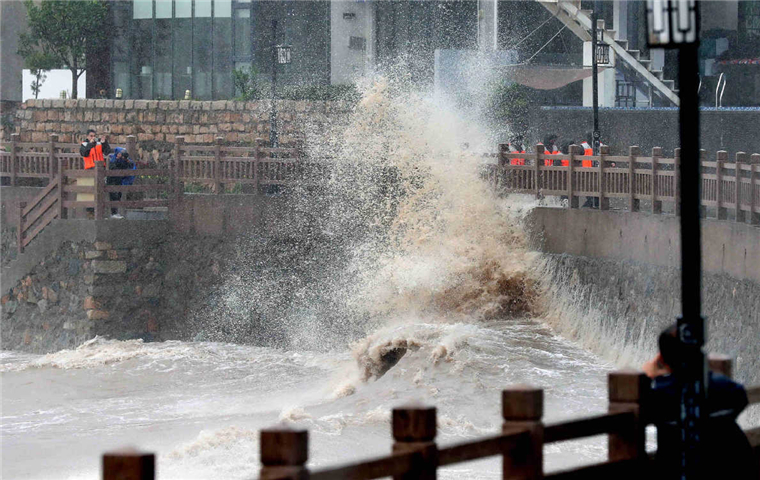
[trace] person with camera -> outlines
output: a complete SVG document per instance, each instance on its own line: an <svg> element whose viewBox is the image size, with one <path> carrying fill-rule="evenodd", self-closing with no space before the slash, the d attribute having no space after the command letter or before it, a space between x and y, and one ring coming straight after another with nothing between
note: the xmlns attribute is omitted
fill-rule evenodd
<svg viewBox="0 0 760 480"><path fill-rule="evenodd" d="M89 129L87 132L87 136L80 145L80 154L84 160L84 167L86 170L94 168L97 162L105 162L105 155L111 154L111 148L108 142L107 136L103 139L98 138L95 130ZM95 187L95 179L91 177L77 178L76 186ZM94 202L95 197L94 193L77 193L77 202ZM94 216L94 208L86 208L88 217Z"/></svg>

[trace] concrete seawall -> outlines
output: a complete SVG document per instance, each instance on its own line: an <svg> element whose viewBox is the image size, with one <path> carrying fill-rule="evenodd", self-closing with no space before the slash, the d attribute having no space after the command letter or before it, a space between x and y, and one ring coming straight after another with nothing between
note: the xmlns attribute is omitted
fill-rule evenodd
<svg viewBox="0 0 760 480"><path fill-rule="evenodd" d="M533 248L546 253L545 262L537 267L547 282L547 317L557 330L610 360L634 366L655 352L657 334L680 314L679 224L677 218L668 216L549 208L535 208L527 218ZM736 359L736 375L739 380L752 384L760 383L760 247L760 229L747 225L707 220L703 229L704 274L703 279L703 313L708 318L709 351L728 354Z"/></svg>

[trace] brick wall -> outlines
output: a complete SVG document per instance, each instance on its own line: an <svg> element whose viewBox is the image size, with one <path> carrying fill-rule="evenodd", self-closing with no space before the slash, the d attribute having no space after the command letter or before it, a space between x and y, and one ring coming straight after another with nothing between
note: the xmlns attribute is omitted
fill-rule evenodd
<svg viewBox="0 0 760 480"><path fill-rule="evenodd" d="M99 133L109 131L112 144L126 144L126 135L135 135L139 144L147 148L154 143L173 143L176 136L185 136L185 143L212 143L215 137L223 137L228 143L247 143L269 138L271 101L242 102L232 101L160 101L140 100L80 99L76 100L26 100L15 112L13 128L23 142L40 142L47 141L51 133L58 133L61 142L79 142L89 128L95 128ZM285 144L300 140L311 127L317 129L327 121L345 115L351 108L350 104L341 102L281 100L277 102L280 143Z"/></svg>

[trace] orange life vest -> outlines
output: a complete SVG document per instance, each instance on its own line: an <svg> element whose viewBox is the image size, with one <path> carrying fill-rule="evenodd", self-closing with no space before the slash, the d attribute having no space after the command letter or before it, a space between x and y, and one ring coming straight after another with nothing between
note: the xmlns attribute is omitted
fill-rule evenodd
<svg viewBox="0 0 760 480"><path fill-rule="evenodd" d="M99 141L90 151L90 155L84 158L84 165L85 169L90 169L95 167L95 161L99 161L103 162L104 158L102 150L102 145ZM82 144L87 146L87 141Z"/></svg>
<svg viewBox="0 0 760 480"><path fill-rule="evenodd" d="M525 159L523 158L513 158L509 161L511 165L520 165L524 166L525 164ZM526 153L524 149L522 150L518 150L510 144L509 145L510 153Z"/></svg>
<svg viewBox="0 0 760 480"><path fill-rule="evenodd" d="M593 156L593 148L587 143L589 142L584 142L580 145L584 148L584 156ZM582 160L581 165L583 167L589 168L593 167L593 161L591 160Z"/></svg>

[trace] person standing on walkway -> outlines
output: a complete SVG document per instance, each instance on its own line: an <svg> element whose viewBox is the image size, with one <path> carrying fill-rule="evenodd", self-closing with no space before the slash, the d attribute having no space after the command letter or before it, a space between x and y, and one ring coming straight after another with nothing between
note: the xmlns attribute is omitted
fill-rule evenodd
<svg viewBox="0 0 760 480"><path fill-rule="evenodd" d="M109 157L109 166L110 170L135 169L135 164L129 160L129 156L127 150L121 147L115 147L114 152ZM131 185L134 180L134 177L106 176L106 185ZM111 201L119 201L122 197L122 192L110 192L109 195ZM123 218L123 216L119 215L117 208L111 208L111 214L112 218Z"/></svg>
<svg viewBox="0 0 760 480"><path fill-rule="evenodd" d="M107 136L103 139L98 138L95 130L89 129L87 132L87 136L80 145L80 154L84 160L84 167L86 171L95 168L97 162L105 162L105 155L111 154L111 148L108 142ZM95 179L91 177L77 178L76 186L95 187ZM95 195L94 193L77 193L77 202L95 202ZM88 208L88 212L94 212L94 208Z"/></svg>
<svg viewBox="0 0 760 480"><path fill-rule="evenodd" d="M715 478L756 479L760 476L757 461L746 435L736 423L736 419L748 404L747 393L743 386L720 374L709 372L709 380L707 388L706 416L702 430L702 443L704 478ZM656 357L643 365L644 373L652 379L651 390L648 403L652 406L647 410L653 423L657 426L657 441L658 447L656 458L657 478L668 479L680 479L680 429L679 422L681 406L679 378L681 368L680 353L682 348L677 335L677 326L673 324L661 333L658 340L659 352Z"/></svg>

